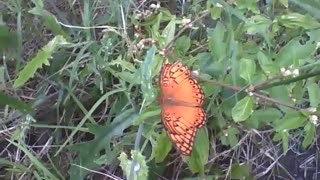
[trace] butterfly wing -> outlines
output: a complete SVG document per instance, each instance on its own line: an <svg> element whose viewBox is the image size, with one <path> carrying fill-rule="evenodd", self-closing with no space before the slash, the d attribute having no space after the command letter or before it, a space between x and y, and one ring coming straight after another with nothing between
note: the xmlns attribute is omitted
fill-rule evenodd
<svg viewBox="0 0 320 180"><path fill-rule="evenodd" d="M161 71L160 77L161 103L162 121L165 127L170 138L176 147L182 155L190 155L194 141L195 136L198 128L201 128L205 123L206 115L202 107L203 102L204 98L204 94L201 88L196 80L190 77L190 70L179 62L172 64L164 64Z"/></svg>
<svg viewBox="0 0 320 180"><path fill-rule="evenodd" d="M172 106L168 105L163 107L161 113L162 111L162 121L172 142L182 155L190 155L192 150L193 145L197 130L200 126L199 125L203 126L205 122L206 115L202 108L197 107L181 106Z"/></svg>
<svg viewBox="0 0 320 180"><path fill-rule="evenodd" d="M185 66L183 66L181 62L177 62L173 64L164 64L161 71L160 80L160 87L162 95L162 98L168 98L172 99L176 102L184 103L189 106L202 106L204 99L204 94L200 86L196 80L190 77L190 70Z"/></svg>

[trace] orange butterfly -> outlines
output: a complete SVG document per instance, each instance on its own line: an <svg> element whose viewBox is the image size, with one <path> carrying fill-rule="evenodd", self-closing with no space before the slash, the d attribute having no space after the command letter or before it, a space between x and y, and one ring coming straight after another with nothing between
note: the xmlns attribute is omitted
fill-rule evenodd
<svg viewBox="0 0 320 180"><path fill-rule="evenodd" d="M202 127L205 123L206 119L206 114L202 106L204 99L204 94L200 86L196 80L191 77L190 70L180 62L177 62L173 64L169 63L165 63L162 67L159 80L160 84L161 96L159 99L161 106L161 111L162 121L169 136L172 142L182 155L188 156L191 154L195 136L198 129Z"/></svg>

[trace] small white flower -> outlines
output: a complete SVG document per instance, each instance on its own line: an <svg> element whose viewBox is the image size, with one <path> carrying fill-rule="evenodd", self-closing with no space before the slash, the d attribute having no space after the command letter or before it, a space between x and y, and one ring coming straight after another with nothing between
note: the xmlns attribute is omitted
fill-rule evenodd
<svg viewBox="0 0 320 180"><path fill-rule="evenodd" d="M222 8L223 6L219 3L214 4L217 6L215 7L219 7Z"/></svg>
<svg viewBox="0 0 320 180"><path fill-rule="evenodd" d="M157 5L155 4L151 4L149 7L153 9L156 9L157 7Z"/></svg>
<svg viewBox="0 0 320 180"><path fill-rule="evenodd" d="M314 125L318 125L319 121L318 122L318 117L316 115L312 115L308 117L310 118L310 120Z"/></svg>
<svg viewBox="0 0 320 180"><path fill-rule="evenodd" d="M252 92L248 92L248 94L249 96L253 96L253 93Z"/></svg>
<svg viewBox="0 0 320 180"><path fill-rule="evenodd" d="M292 72L290 70L286 70L283 74L283 76L287 76L292 75Z"/></svg>
<svg viewBox="0 0 320 180"><path fill-rule="evenodd" d="M280 70L281 73L284 73L286 70L283 66Z"/></svg>
<svg viewBox="0 0 320 180"><path fill-rule="evenodd" d="M184 18L182 20L182 24L183 26L187 25L190 29L192 27L192 23L191 22L190 24L191 20L192 19Z"/></svg>
<svg viewBox="0 0 320 180"><path fill-rule="evenodd" d="M193 70L192 72L191 70L191 75L194 76L199 76L199 71L195 70Z"/></svg>
<svg viewBox="0 0 320 180"><path fill-rule="evenodd" d="M293 77L299 76L299 69L295 69L292 71Z"/></svg>
<svg viewBox="0 0 320 180"><path fill-rule="evenodd" d="M134 166L134 171L137 172L140 168L140 164L139 163L135 163L137 164Z"/></svg>
<svg viewBox="0 0 320 180"><path fill-rule="evenodd" d="M286 133L287 131L287 129L283 129L283 132Z"/></svg>
<svg viewBox="0 0 320 180"><path fill-rule="evenodd" d="M292 101L295 102L297 101L296 98L292 98Z"/></svg>

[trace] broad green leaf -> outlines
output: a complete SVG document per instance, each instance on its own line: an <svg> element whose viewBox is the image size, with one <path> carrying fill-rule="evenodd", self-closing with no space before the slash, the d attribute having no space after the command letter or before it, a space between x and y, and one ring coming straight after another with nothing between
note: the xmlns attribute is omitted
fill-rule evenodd
<svg viewBox="0 0 320 180"><path fill-rule="evenodd" d="M256 66L254 61L250 59L246 59L242 58L240 61L240 65L239 69L240 75L243 79L247 81L247 83L251 83L254 75L255 74Z"/></svg>
<svg viewBox="0 0 320 180"><path fill-rule="evenodd" d="M132 159L133 160L129 160L127 156L124 152L121 153L118 159L120 160L120 165L123 171L126 176L126 179L139 180L147 180L148 178L148 167L146 163L145 157L140 152L133 150L131 151ZM133 177L129 177L132 173Z"/></svg>
<svg viewBox="0 0 320 180"><path fill-rule="evenodd" d="M317 108L320 102L320 89L318 85L319 84L313 83L311 85L310 83L307 87L308 92L309 96L310 105L313 107Z"/></svg>
<svg viewBox="0 0 320 180"><path fill-rule="evenodd" d="M244 179L248 180L253 178L251 176L250 178L251 170L251 169L249 165L247 164L232 164L231 169L231 174L230 172L231 178L232 179Z"/></svg>
<svg viewBox="0 0 320 180"><path fill-rule="evenodd" d="M309 122L305 125L304 130L304 138L302 142L302 147L305 149L309 148L307 147L309 146L314 142L315 138L316 126L310 122Z"/></svg>
<svg viewBox="0 0 320 180"><path fill-rule="evenodd" d="M306 122L306 118L302 113L293 111L288 111L285 116L281 119L277 121L274 122L274 129L278 132L284 131L288 131L294 129L296 129L300 127Z"/></svg>
<svg viewBox="0 0 320 180"><path fill-rule="evenodd" d="M31 78L32 78L38 69L45 65L49 66L50 65L49 60L52 56L52 55L61 44L66 43L65 39L61 36L56 36L45 46L37 53L36 57L35 57L28 62L24 68L19 73L18 77L15 81L13 87L16 88L21 86Z"/></svg>
<svg viewBox="0 0 320 180"><path fill-rule="evenodd" d="M270 26L271 26L272 22L270 19L264 16L260 15L256 15L247 19L247 21L245 23L245 27L247 31L248 34L254 35L258 33L264 33L268 31Z"/></svg>
<svg viewBox="0 0 320 180"><path fill-rule="evenodd" d="M268 75L275 76L277 72L278 73L280 68L270 59L272 58L268 58L262 51L258 51L257 56L259 64L263 71Z"/></svg>
<svg viewBox="0 0 320 180"><path fill-rule="evenodd" d="M172 147L172 144L165 130L163 130L161 134L158 136L157 140L157 144L155 148L155 159L156 163L159 163L163 161L166 157L170 151Z"/></svg>
<svg viewBox="0 0 320 180"><path fill-rule="evenodd" d="M7 105L20 111L23 113L30 114L32 111L32 106L31 106L20 100L5 94L1 92L0 93L0 107Z"/></svg>
<svg viewBox="0 0 320 180"><path fill-rule="evenodd" d="M281 102L289 105L293 105L293 101L292 100L289 96L290 92L289 91L288 86L283 85L279 86L273 87L267 90L269 93L270 97L271 97L278 100L278 101L282 101ZM284 108L286 107L282 107L281 106L279 107Z"/></svg>
<svg viewBox="0 0 320 180"><path fill-rule="evenodd" d="M202 128L198 130L193 147L192 153L190 158L188 159L187 163L191 172L195 173L200 172L204 173L204 168L208 161L209 149L209 140L208 133L206 128Z"/></svg>
<svg viewBox="0 0 320 180"><path fill-rule="evenodd" d="M235 122L239 122L244 121L249 118L253 111L254 103L253 98L249 96L247 96L245 97L236 103L236 104L232 109L232 117Z"/></svg>
<svg viewBox="0 0 320 180"><path fill-rule="evenodd" d="M251 126L249 127L255 128L259 128L259 127L272 122L278 120L282 117L282 114L278 109L274 108L267 108L263 109L255 110L250 117L249 120L245 121L245 124L249 123Z"/></svg>
<svg viewBox="0 0 320 180"><path fill-rule="evenodd" d="M145 105L147 105L155 99L155 94L152 87L152 72L154 65L153 67L155 52L155 47L153 46L148 50L144 60L141 66L141 90L142 90L145 102Z"/></svg>
<svg viewBox="0 0 320 180"><path fill-rule="evenodd" d="M184 54L188 51L191 45L191 41L189 37L187 36L182 36L178 38L175 43L175 47L177 51L183 55Z"/></svg>
<svg viewBox="0 0 320 180"><path fill-rule="evenodd" d="M215 56L217 59L221 59L227 56L227 45L224 39L225 34L226 30L224 26L219 22L218 22L216 26L213 30L209 30L208 35L209 40L208 47L209 45L209 50L212 54L214 58Z"/></svg>

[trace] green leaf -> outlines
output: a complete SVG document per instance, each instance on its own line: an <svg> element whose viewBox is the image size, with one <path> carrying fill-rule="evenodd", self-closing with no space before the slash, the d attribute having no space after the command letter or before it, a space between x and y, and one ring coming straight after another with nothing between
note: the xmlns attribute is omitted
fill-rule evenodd
<svg viewBox="0 0 320 180"><path fill-rule="evenodd" d="M249 83L251 83L254 75L255 74L256 66L254 61L249 59L245 59L243 57L240 61L240 66L239 68L240 76Z"/></svg>
<svg viewBox="0 0 320 180"><path fill-rule="evenodd" d="M60 44L65 43L66 43L65 39L61 36L56 36L45 46L37 53L36 57L35 57L29 61L25 67L19 73L18 77L15 81L13 87L16 88L21 86L31 78L33 77L36 72L40 67L41 69L43 65L50 65L49 60L52 56L52 55L60 45Z"/></svg>
<svg viewBox="0 0 320 180"><path fill-rule="evenodd" d="M165 44L163 45L168 45L174 38L175 31L176 27L176 20L177 19L173 18L172 19L165 28L162 32L162 37L166 38L165 39Z"/></svg>
<svg viewBox="0 0 320 180"><path fill-rule="evenodd" d="M231 169L231 174L230 172L231 178L232 179L249 179L249 178L251 179L250 175L251 173L251 169L249 165L247 164L232 164Z"/></svg>
<svg viewBox="0 0 320 180"><path fill-rule="evenodd" d="M277 132L288 131L294 129L296 129L300 127L306 122L306 118L302 113L294 111L290 110L292 111L288 111L285 116L281 119L277 121L274 122L274 128Z"/></svg>
<svg viewBox="0 0 320 180"><path fill-rule="evenodd" d="M209 50L212 53L213 57L217 57L217 59L221 59L227 56L227 45L224 39L225 34L226 30L224 26L219 21L216 26L213 30L209 30L208 34L209 44L208 42Z"/></svg>
<svg viewBox="0 0 320 180"><path fill-rule="evenodd" d="M250 123L251 126L250 127L254 128L258 128L263 125L267 124L280 119L282 116L282 114L278 109L274 108L267 108L263 109L260 109L253 112L249 120L245 121L245 124Z"/></svg>
<svg viewBox="0 0 320 180"><path fill-rule="evenodd" d="M305 149L313 143L315 139L316 131L316 126L310 122L309 122L305 125L304 130L304 138L302 142L302 147Z"/></svg>
<svg viewBox="0 0 320 180"><path fill-rule="evenodd" d="M300 38L293 38L283 47L281 48L279 52L276 56L275 62L280 68L285 67L287 67L294 64L299 60L303 59L307 59L311 57L313 52L314 52L316 47L316 43L313 43L313 40L308 41L304 44L301 44L300 42Z"/></svg>
<svg viewBox="0 0 320 180"><path fill-rule="evenodd" d="M170 151L172 147L172 144L165 130L163 130L161 134L158 136L157 140L157 144L155 148L155 159L156 163L159 163L163 161Z"/></svg>
<svg viewBox="0 0 320 180"><path fill-rule="evenodd" d="M258 33L264 33L268 31L270 26L271 26L272 22L270 19L264 16L260 15L256 15L249 18L248 19L245 23L245 27L247 31L248 34L254 35Z"/></svg>
<svg viewBox="0 0 320 180"><path fill-rule="evenodd" d="M307 87L308 92L309 96L310 105L313 107L317 108L320 102L320 89L318 85L319 84L313 83L311 85L310 83Z"/></svg>
<svg viewBox="0 0 320 180"><path fill-rule="evenodd" d="M305 15L294 12L295 13L290 13L276 17L276 20L282 25L288 28L293 28L291 29L302 27L300 28L309 29L313 29L318 28L320 27L320 23L315 19L309 15Z"/></svg>
<svg viewBox="0 0 320 180"><path fill-rule="evenodd" d="M259 0L238 0L236 1L235 1L237 5L237 8L242 9L246 9L253 12L254 13L259 13L259 8L258 10L257 1Z"/></svg>
<svg viewBox="0 0 320 180"><path fill-rule="evenodd" d="M237 134L238 136L239 132L238 129L237 129L233 127L229 127L228 129L224 130L222 135L219 137L222 144L226 146L230 146L233 147L239 142L238 139Z"/></svg>
<svg viewBox="0 0 320 180"><path fill-rule="evenodd" d="M144 156L140 152L133 150L131 151L132 159L133 160L129 160L127 156L124 152L121 153L118 159L120 160L120 165L123 171L127 178L125 179L140 180L147 180L148 178L148 166L146 165L146 161ZM134 177L130 177L130 174L134 175L132 176ZM134 163L136 164L131 164ZM132 167L133 165L133 169Z"/></svg>
<svg viewBox="0 0 320 180"><path fill-rule="evenodd" d="M274 63L273 62L270 57L269 59L262 51L258 51L257 56L259 64L262 69L267 75L271 75L274 76L278 73L280 68Z"/></svg>
<svg viewBox="0 0 320 180"><path fill-rule="evenodd" d="M235 106L232 109L232 117L235 122L239 122L244 121L249 118L253 111L254 102L252 97L248 96L246 96L246 97L237 102Z"/></svg>
<svg viewBox="0 0 320 180"><path fill-rule="evenodd" d="M282 143L283 149L283 153L286 154L289 148L289 135L288 131L284 131L280 132L282 136Z"/></svg>
<svg viewBox="0 0 320 180"><path fill-rule="evenodd" d="M32 112L32 106L31 106L20 100L7 95L1 92L0 93L0 107L7 105L11 107L21 111L22 113L29 114Z"/></svg>
<svg viewBox="0 0 320 180"><path fill-rule="evenodd" d="M209 152L209 140L208 133L206 128L202 128L198 130L193 147L192 153L190 158L189 158L187 162L188 166L192 173L202 172L203 174L204 170L205 164L207 164Z"/></svg>
<svg viewBox="0 0 320 180"><path fill-rule="evenodd" d="M178 38L175 43L175 47L178 52L183 55L184 54L188 51L191 45L191 41L189 37L187 36L182 36Z"/></svg>
<svg viewBox="0 0 320 180"><path fill-rule="evenodd" d="M156 50L154 46L148 50L144 60L141 66L141 90L142 90L145 102L145 105L147 105L153 101L155 100L155 94L152 87L152 72L154 65L152 64L156 61L154 61L155 52Z"/></svg>
<svg viewBox="0 0 320 180"><path fill-rule="evenodd" d="M0 51L1 51L7 48L12 48L17 47L18 43L16 34L14 32L10 32L10 30L8 26L3 25L2 26L0 22Z"/></svg>

